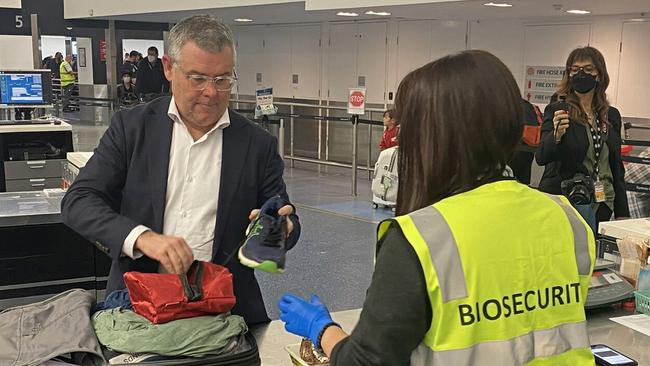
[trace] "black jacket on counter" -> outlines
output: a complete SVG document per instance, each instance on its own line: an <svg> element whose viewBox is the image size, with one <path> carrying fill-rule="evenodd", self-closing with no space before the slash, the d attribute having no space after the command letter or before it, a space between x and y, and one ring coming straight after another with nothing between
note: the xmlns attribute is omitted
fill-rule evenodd
<svg viewBox="0 0 650 366"><path fill-rule="evenodd" d="M152 93L159 94L169 92L169 82L165 77L161 60L159 57L152 65L145 56L140 62L137 67L137 72L136 76L138 92L144 94Z"/></svg>
<svg viewBox="0 0 650 366"><path fill-rule="evenodd" d="M157 272L159 263L145 256L135 260L121 254L125 238L136 226L142 224L159 233L163 232L170 151L172 140L173 122L167 114L171 97L161 97L149 103L116 113L93 155L63 198L62 205L62 218L64 223L109 254L112 261L107 287L107 293L124 288L123 274L128 271ZM254 270L240 264L236 252L244 238L250 211L260 207L268 199L278 194L288 200L283 175L284 165L277 148L277 139L233 110L226 110L230 115L230 125L223 130L222 163L212 262L227 266L233 275L234 290L237 301L232 313L243 316L249 325L269 321ZM297 215L292 215L294 230L287 240L287 250L296 244L300 234L300 225Z"/></svg>
<svg viewBox="0 0 650 366"><path fill-rule="evenodd" d="M580 173L591 176L593 172L588 172L583 164L589 147L589 142L587 132L587 127L579 123L571 122L559 144L555 143L553 118L556 111L562 109L562 102L557 102L548 105L545 109L541 135L541 141L535 156L537 163L545 167L539 186L541 191L553 194L561 194L561 182L574 177L576 173ZM629 217L629 211L624 178L625 172L621 157L621 117L619 112L616 108L610 107L608 113L608 132L606 141L609 152L609 161L612 174L615 194L614 207L614 213L616 217Z"/></svg>

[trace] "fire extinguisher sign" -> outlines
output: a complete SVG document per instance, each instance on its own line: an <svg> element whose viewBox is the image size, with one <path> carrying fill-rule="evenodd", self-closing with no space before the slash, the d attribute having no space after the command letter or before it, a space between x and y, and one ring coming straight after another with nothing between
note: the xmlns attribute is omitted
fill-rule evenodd
<svg viewBox="0 0 650 366"><path fill-rule="evenodd" d="M350 88L348 95L348 114L365 114L366 92L366 88Z"/></svg>

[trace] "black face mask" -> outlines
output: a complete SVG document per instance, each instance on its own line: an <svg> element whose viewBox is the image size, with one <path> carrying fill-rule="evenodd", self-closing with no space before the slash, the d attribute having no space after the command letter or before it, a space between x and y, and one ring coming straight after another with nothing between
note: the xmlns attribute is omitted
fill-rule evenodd
<svg viewBox="0 0 650 366"><path fill-rule="evenodd" d="M596 87L597 83L595 76L586 73L582 70L571 77L570 82L571 88L577 92L583 94L588 93Z"/></svg>

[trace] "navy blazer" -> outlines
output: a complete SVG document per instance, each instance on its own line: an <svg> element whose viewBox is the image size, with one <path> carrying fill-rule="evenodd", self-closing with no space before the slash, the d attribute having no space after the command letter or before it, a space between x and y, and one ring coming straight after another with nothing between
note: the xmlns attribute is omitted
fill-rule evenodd
<svg viewBox="0 0 650 366"><path fill-rule="evenodd" d="M164 97L129 110L117 112L91 158L68 191L62 201L62 217L64 223L98 246L113 258L106 293L124 287L122 276L126 271L155 272L160 264L146 256L136 260L121 255L125 237L140 223L159 233L163 231L169 160L173 123L167 114L171 97ZM284 164L278 152L276 138L237 113L229 109L230 125L223 130L223 150L220 187L212 262L226 265L232 272L237 303L232 312L243 316L249 324L269 321L254 270L240 264L235 253L244 238L250 211L261 206L270 197L279 194L288 200L283 175ZM300 234L300 224L297 216L291 215L295 228L287 241L288 250L294 246Z"/></svg>
<svg viewBox="0 0 650 366"><path fill-rule="evenodd" d="M556 111L566 107L561 102L556 102L548 105L544 112L544 120L541 130L541 141L535 155L537 163L545 167L539 186L539 190L553 194L561 194L561 181L573 178L576 173L580 173L591 176L593 172L587 172L584 163L589 146L589 141L587 135L586 126L579 123L570 123L560 143L556 144L554 138L554 129L553 118ZM621 156L621 117L619 111L611 106L608 111L608 117L609 127L606 139L608 149L610 166L613 178L613 185L615 193L614 212L616 217L629 217L629 211L624 178L625 172Z"/></svg>

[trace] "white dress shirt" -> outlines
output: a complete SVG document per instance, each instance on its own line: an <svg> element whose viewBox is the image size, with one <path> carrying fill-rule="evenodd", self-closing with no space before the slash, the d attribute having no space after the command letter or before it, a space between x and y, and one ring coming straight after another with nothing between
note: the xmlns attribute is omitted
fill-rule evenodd
<svg viewBox="0 0 650 366"><path fill-rule="evenodd" d="M215 231L222 162L223 129L229 126L230 120L228 110L224 113L213 128L195 142L182 120L172 96L167 115L173 120L173 128L170 152L163 231L164 235L176 236L185 239L197 260L208 261L212 259L212 248ZM132 258L138 258L143 255L134 249L135 242L142 233L151 229L140 224L131 231L124 242L123 253Z"/></svg>

